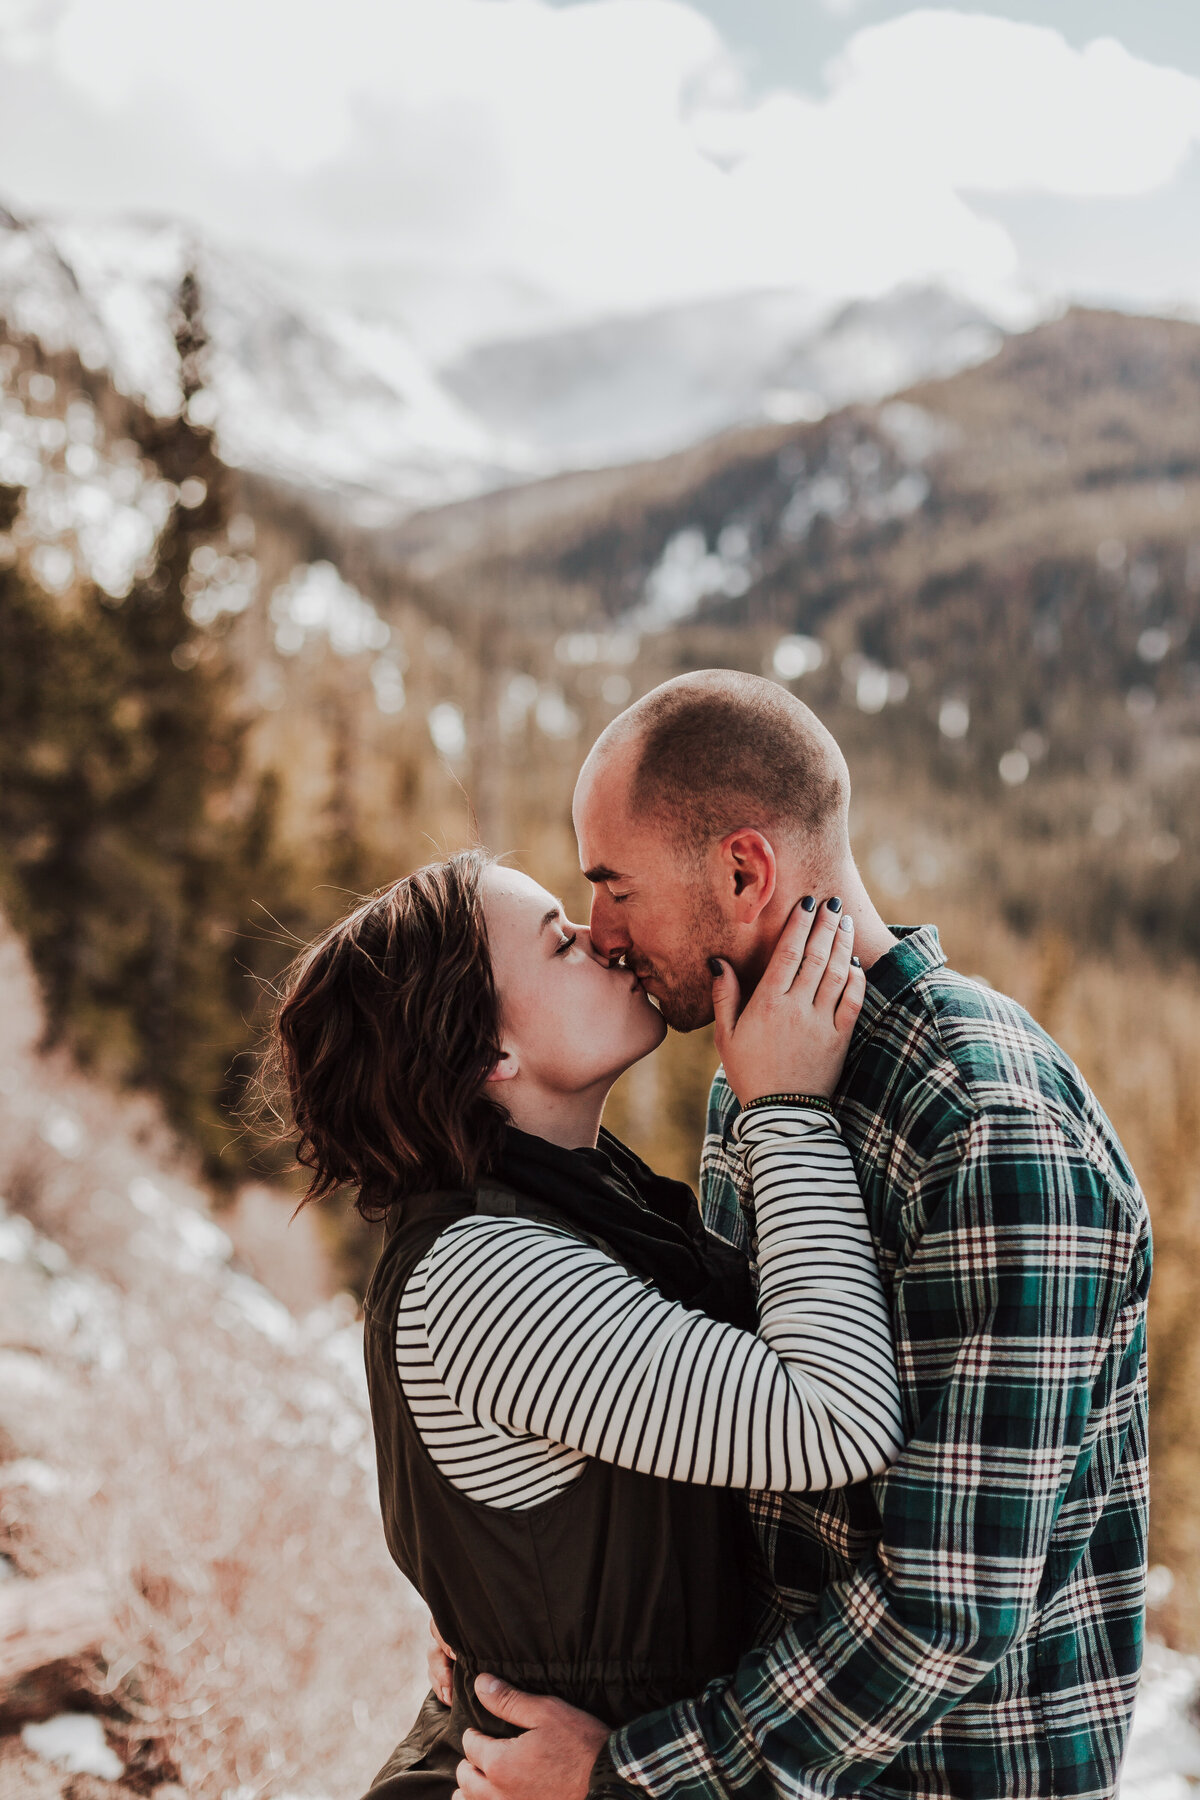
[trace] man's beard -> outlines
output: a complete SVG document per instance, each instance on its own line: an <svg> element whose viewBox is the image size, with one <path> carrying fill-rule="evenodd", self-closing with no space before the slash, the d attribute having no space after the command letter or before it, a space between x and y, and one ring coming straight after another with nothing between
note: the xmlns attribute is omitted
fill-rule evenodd
<svg viewBox="0 0 1200 1800"><path fill-rule="evenodd" d="M706 893L696 899L689 921L688 940L696 959L692 965L669 978L658 968L650 967L643 972L654 981L656 990L653 997L668 1025L677 1032L686 1033L710 1024L714 1017L712 993L713 979L707 965L708 956L720 953L720 941L724 920L712 896Z"/></svg>

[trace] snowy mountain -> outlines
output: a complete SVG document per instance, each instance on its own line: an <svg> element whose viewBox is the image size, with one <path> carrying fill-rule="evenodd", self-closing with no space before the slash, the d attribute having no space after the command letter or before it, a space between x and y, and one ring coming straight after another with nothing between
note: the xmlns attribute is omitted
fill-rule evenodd
<svg viewBox="0 0 1200 1800"><path fill-rule="evenodd" d="M455 396L494 432L518 443L543 472L620 463L667 454L734 425L758 421L811 421L850 401L878 399L927 376L948 374L994 354L1004 337L1000 325L972 303L937 287L921 287L835 309L801 291L751 293L568 330L478 345L441 369L442 378Z"/></svg>
<svg viewBox="0 0 1200 1800"><path fill-rule="evenodd" d="M125 221L114 223L24 222L0 210L0 315L13 331L37 337L48 350L75 349L88 367L109 369L118 387L163 415L180 405L173 318L181 279L189 271L197 280L201 315L209 339L206 390L191 401L199 422L214 425L225 461L301 485L329 490L355 502L364 522L462 497L511 478L520 466L445 388L399 328L301 300L251 258L221 251L174 221Z"/></svg>
<svg viewBox="0 0 1200 1800"><path fill-rule="evenodd" d="M665 455L739 423L812 420L849 401L879 398L928 375L944 375L989 356L1001 343L1003 328L970 302L937 288L912 289L837 309L801 291L754 293L479 344L435 366L437 333L423 348L397 320L395 306L367 315L321 297L346 292L344 282L302 280L247 253L220 248L173 220L21 220L0 208L0 321L56 350L74 348L89 367L109 369L117 386L163 415L180 406L174 320L181 279L193 276L207 338L205 391L191 401L196 422L213 425L226 462L338 497L363 524L380 523L535 476ZM436 289L445 345L460 343L465 315L426 271L412 295L415 312L428 315ZM535 296L521 295L525 318L536 316Z"/></svg>

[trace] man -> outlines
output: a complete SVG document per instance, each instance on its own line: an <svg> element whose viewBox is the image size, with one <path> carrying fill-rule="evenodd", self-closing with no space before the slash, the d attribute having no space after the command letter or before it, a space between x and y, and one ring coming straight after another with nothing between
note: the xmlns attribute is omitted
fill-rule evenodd
<svg viewBox="0 0 1200 1800"><path fill-rule="evenodd" d="M468 1733L458 1779L465 1800L581 1800L587 1792L683 1797L856 1794L982 1800L1106 1799L1114 1792L1140 1660L1146 1527L1145 1312L1151 1253L1145 1202L1112 1128L1071 1062L1015 1003L946 969L934 929L889 931L868 896L849 851L847 767L835 743L811 712L776 684L713 670L666 683L615 720L591 752L576 786L575 819L584 870L593 886L592 939L635 970L676 1029L692 1030L717 1015L719 1048L798 899L836 896L852 914L869 988L835 1106L855 1160L893 1316L908 1444L895 1467L872 1483L816 1497L749 1496L786 1623L706 1693L614 1732L561 1703L479 1680L490 1711L526 1730L504 1742ZM719 1071L711 1095L701 1197L708 1229L737 1247L748 1243L729 1128L737 1106Z"/></svg>

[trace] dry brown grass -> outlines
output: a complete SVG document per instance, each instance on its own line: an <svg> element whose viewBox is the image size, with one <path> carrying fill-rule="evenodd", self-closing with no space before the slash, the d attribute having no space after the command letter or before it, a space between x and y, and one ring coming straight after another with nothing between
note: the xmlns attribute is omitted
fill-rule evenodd
<svg viewBox="0 0 1200 1800"><path fill-rule="evenodd" d="M82 1674L86 1701L106 1714L111 1738L144 1788L174 1777L190 1796L350 1796L359 1792L413 1715L419 1683L423 1610L387 1559L378 1516L358 1331L349 1304L297 1321L229 1261L227 1242L208 1216L188 1168L148 1102L116 1100L59 1060L38 1055L36 998L19 948L8 934L0 940L0 1182L10 1209L0 1222L0 1548L23 1575L97 1566L118 1596L119 1630Z"/></svg>

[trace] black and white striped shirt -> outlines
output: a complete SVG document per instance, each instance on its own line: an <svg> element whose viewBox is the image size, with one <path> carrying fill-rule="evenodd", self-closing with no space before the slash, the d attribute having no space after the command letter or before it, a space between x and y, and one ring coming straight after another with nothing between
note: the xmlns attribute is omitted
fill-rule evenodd
<svg viewBox="0 0 1200 1800"><path fill-rule="evenodd" d="M396 1340L400 1380L424 1444L447 1479L475 1500L513 1511L537 1506L578 1477L591 1457L661 1477L730 1487L796 1491L836 1488L884 1470L901 1448L898 1390L889 1319L853 1165L830 1117L815 1110L766 1106L741 1115L735 1129L752 1183L759 1299L757 1336L673 1303L593 1246L539 1221L471 1215L445 1230L413 1272L400 1305Z"/></svg>

